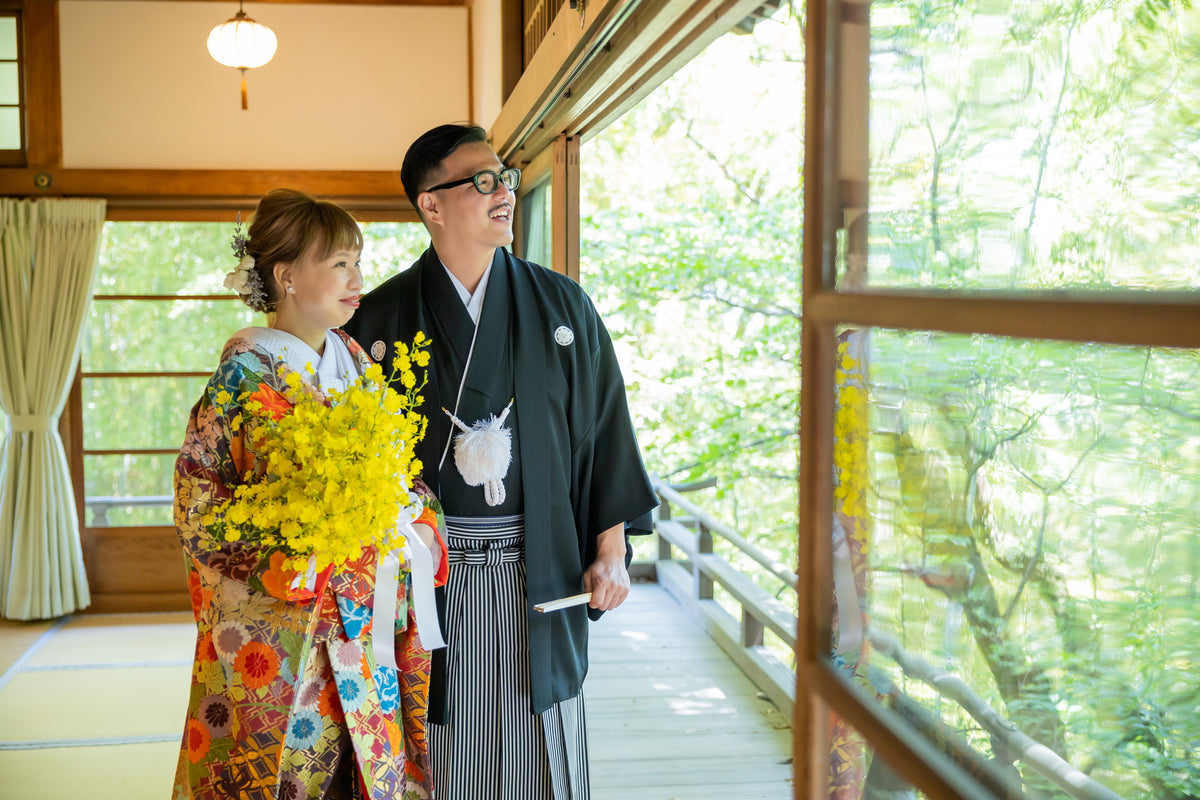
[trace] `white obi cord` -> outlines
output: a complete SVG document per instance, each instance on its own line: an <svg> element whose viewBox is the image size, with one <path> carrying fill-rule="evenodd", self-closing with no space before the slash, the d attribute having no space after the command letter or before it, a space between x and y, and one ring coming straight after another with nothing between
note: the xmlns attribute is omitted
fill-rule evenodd
<svg viewBox="0 0 1200 800"><path fill-rule="evenodd" d="M423 650L432 650L446 646L441 633L434 596L434 576L432 555L402 511L397 523L407 540L403 550L380 554L377 565L372 617L372 646L377 665L398 669L394 636L384 632L394 632L401 557L408 563L412 579L412 591L410 599L416 620L418 641Z"/></svg>

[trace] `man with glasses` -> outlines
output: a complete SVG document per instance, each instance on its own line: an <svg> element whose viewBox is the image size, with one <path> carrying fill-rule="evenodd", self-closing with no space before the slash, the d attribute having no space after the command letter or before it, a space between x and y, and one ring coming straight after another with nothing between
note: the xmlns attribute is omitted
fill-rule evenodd
<svg viewBox="0 0 1200 800"><path fill-rule="evenodd" d="M577 800L590 797L582 687L587 667L587 622L623 602L629 590L627 533L647 533L656 501L644 469L628 413L623 380L608 335L589 298L573 280L509 254L519 171L501 163L478 126L442 125L420 136L405 155L400 181L433 240L417 262L362 298L360 309L345 329L387 367L396 341L410 342L419 330L433 340L422 410L430 424L418 451L425 481L442 500L447 522L451 578L438 600L448 647L434 652L428 730L435 791L442 800ZM536 606L588 592L591 600L540 612Z"/></svg>

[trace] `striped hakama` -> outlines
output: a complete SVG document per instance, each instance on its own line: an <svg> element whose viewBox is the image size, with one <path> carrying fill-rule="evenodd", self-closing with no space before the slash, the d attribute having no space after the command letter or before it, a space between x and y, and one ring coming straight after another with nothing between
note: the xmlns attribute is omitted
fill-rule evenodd
<svg viewBox="0 0 1200 800"><path fill-rule="evenodd" d="M450 565L446 594L446 626L449 716L447 725L429 724L428 731L435 797L439 800L588 800L590 794L583 694L556 704L538 716L531 713L529 653L523 517L519 515L497 517L446 517Z"/></svg>

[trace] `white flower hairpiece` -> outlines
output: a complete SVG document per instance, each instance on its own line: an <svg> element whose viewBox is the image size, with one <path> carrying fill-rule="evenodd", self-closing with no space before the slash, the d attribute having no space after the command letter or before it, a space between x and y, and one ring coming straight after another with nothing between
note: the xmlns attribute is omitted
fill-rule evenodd
<svg viewBox="0 0 1200 800"><path fill-rule="evenodd" d="M226 274L224 282L225 287L234 290L251 309L258 311L267 311L267 299L260 274L255 268L254 256L246 255L234 270Z"/></svg>
<svg viewBox="0 0 1200 800"><path fill-rule="evenodd" d="M268 310L267 297L261 274L255 268L255 259L247 253L248 239L242 231L239 213L231 243L234 255L240 259L238 266L232 271L225 275L224 287L234 290L251 309L264 312Z"/></svg>

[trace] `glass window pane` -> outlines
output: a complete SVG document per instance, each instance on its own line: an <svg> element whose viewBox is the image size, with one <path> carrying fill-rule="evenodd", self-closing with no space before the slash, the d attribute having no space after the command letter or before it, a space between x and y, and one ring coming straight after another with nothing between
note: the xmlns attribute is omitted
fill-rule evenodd
<svg viewBox="0 0 1200 800"><path fill-rule="evenodd" d="M0 150L19 150L22 146L20 109L11 107L0 108Z"/></svg>
<svg viewBox="0 0 1200 800"><path fill-rule="evenodd" d="M172 485L174 465L177 455L138 455L84 456L86 522L87 526L172 525Z"/></svg>
<svg viewBox="0 0 1200 800"><path fill-rule="evenodd" d="M869 282L876 286L988 289L1091 288L1200 289L1200 225L1196 216L1195 188L1200 182L1200 129L1194 113L1200 102L1200 5L1119 0L1113 3L1073 5L1050 1L922 4L885 0L870 3L870 167Z"/></svg>
<svg viewBox="0 0 1200 800"><path fill-rule="evenodd" d="M840 400L835 425L837 542L834 574L859 591L838 590L839 660L856 666L887 705L953 730L981 757L1007 765L1018 750L986 718L994 713L1073 768L1129 800L1158 800L1170 791L1185 796L1200 787L1193 755L1200 740L1196 668L1200 661L1200 399L1200 352L874 330L845 333L838 374ZM1029 795L1057 796L1048 775L1019 758L1014 764ZM853 625L861 609L868 621L868 656Z"/></svg>
<svg viewBox="0 0 1200 800"><path fill-rule="evenodd" d="M553 232L551 219L552 210L550 197L551 181L546 181L524 193L520 201L519 223L522 227L525 246L524 258L547 267L552 266L552 238Z"/></svg>
<svg viewBox="0 0 1200 800"><path fill-rule="evenodd" d="M230 336L248 325L263 324L263 318L235 299L163 301L97 299L92 305L85 333L82 368L86 372L211 371L216 367L224 344Z"/></svg>
<svg viewBox="0 0 1200 800"><path fill-rule="evenodd" d="M0 104L16 106L20 104L20 88L18 64L14 62L0 62Z"/></svg>
<svg viewBox="0 0 1200 800"><path fill-rule="evenodd" d="M833 712L830 720L829 779L828 800L924 800L929 796L909 783L867 740L861 730ZM961 797L977 797L1018 798L1018 794L1005 794L1001 782L990 768L969 764L970 757L960 749L958 738L952 733L939 743L931 757L942 774L954 769L954 765L967 768L971 778L960 778ZM871 693L875 693L867 680L861 680L862 688Z"/></svg>
<svg viewBox="0 0 1200 800"><path fill-rule="evenodd" d="M368 291L396 273L410 267L430 244L429 236L422 223L362 223L364 242L361 263L364 282L364 291Z"/></svg>
<svg viewBox="0 0 1200 800"><path fill-rule="evenodd" d="M225 274L237 265L229 246L235 223L232 218L228 223L109 222L105 224L96 294L232 294L223 285ZM364 238L362 267L366 289L374 287L396 272L412 264L428 245L429 239L423 225L416 223L363 223Z"/></svg>
<svg viewBox="0 0 1200 800"><path fill-rule="evenodd" d="M650 471L684 492L687 500L735 530L780 564L796 564L798 371L800 319L799 255L801 198L796 181L802 149L804 39L801 6L784 4L767 19L758 18L751 34L730 32L719 38L614 123L580 145L580 282L593 298L611 334L625 380L635 429ZM745 575L787 604L793 595L770 573L718 543L715 548Z"/></svg>
<svg viewBox="0 0 1200 800"><path fill-rule="evenodd" d="M113 379L84 378L82 382L84 448L92 450L176 448L181 447L190 409L200 396L208 378L172 378L156 377Z"/></svg>
<svg viewBox="0 0 1200 800"><path fill-rule="evenodd" d="M17 33L17 21L16 17L9 15L0 17L0 59L9 60L16 60L18 56Z"/></svg>
<svg viewBox="0 0 1200 800"><path fill-rule="evenodd" d="M95 294L130 294L143 295L166 294L232 294L223 286L224 276L238 264L229 247L234 226L232 216L229 223L196 222L184 223L140 222L105 222Z"/></svg>

